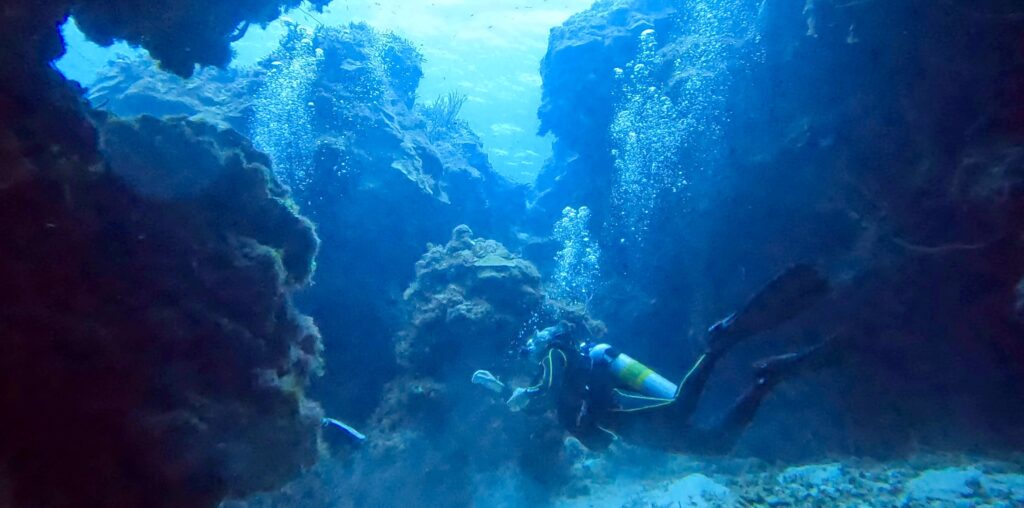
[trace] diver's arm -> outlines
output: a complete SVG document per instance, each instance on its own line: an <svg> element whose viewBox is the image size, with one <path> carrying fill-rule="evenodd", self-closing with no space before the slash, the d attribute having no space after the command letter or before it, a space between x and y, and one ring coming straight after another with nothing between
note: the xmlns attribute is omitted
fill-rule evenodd
<svg viewBox="0 0 1024 508"><path fill-rule="evenodd" d="M507 402L511 410L518 411L526 407L534 400L553 397L559 392L564 381L568 360L564 352L557 349L552 348L540 363L542 368L540 378L533 386L517 388Z"/></svg>

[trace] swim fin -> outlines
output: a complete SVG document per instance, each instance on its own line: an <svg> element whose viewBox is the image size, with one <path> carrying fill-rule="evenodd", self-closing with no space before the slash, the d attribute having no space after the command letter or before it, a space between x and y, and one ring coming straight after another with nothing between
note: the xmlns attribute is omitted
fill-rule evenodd
<svg viewBox="0 0 1024 508"><path fill-rule="evenodd" d="M828 295L830 291L829 281L815 268L807 264L800 264L791 267L771 281L763 288L740 310L713 325L708 331L707 343L710 350L718 350L726 348L744 338L773 328L795 317Z"/></svg>
<svg viewBox="0 0 1024 508"><path fill-rule="evenodd" d="M800 352L777 355L759 360L753 364L759 383L774 383L789 377L806 373L830 366L838 361L841 347L839 337L832 335L821 342Z"/></svg>

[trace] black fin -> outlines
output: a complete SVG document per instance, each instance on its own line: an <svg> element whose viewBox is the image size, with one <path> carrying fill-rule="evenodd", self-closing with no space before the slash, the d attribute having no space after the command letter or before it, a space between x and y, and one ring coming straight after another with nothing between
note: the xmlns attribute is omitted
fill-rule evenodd
<svg viewBox="0 0 1024 508"><path fill-rule="evenodd" d="M815 268L807 264L799 264L788 269L765 286L739 311L712 326L709 332L713 340L727 337L732 340L737 340L775 327L793 318L826 297L830 291L829 281Z"/></svg>
<svg viewBox="0 0 1024 508"><path fill-rule="evenodd" d="M840 359L841 348L840 339L834 335L828 337L821 342L799 352L779 355L759 360L753 364L757 378L775 381L781 380L784 378L803 374L831 366L837 363Z"/></svg>

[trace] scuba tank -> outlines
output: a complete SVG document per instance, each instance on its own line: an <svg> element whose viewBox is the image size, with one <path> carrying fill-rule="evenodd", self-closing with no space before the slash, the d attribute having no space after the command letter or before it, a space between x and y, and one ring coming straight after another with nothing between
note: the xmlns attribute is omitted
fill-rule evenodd
<svg viewBox="0 0 1024 508"><path fill-rule="evenodd" d="M609 370L619 383L645 396L666 399L673 399L677 392L677 386L673 383L638 361L627 355L619 352L607 344L600 344L590 348L589 355L594 364L602 363L607 364Z"/></svg>

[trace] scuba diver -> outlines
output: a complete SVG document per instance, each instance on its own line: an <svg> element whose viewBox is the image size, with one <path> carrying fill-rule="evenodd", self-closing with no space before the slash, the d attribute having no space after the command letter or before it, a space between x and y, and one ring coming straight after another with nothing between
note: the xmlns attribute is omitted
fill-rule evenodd
<svg viewBox="0 0 1024 508"><path fill-rule="evenodd" d="M488 371L480 370L473 374L472 381L507 398L507 404L512 411L534 408L544 411L553 403L560 423L589 450L604 450L617 436L630 443L677 453L720 454L728 453L751 422L762 400L780 381L825 364L834 350L832 338L803 351L766 358L755 363L754 382L726 413L710 426L697 426L692 420L699 399L717 361L742 340L775 327L794 317L829 293L829 283L815 268L798 264L770 282L739 311L716 323L706 333L704 350L678 386L612 346L581 341L575 328L566 321L538 332L531 341L535 351L540 353L540 374L535 385L511 389Z"/></svg>

